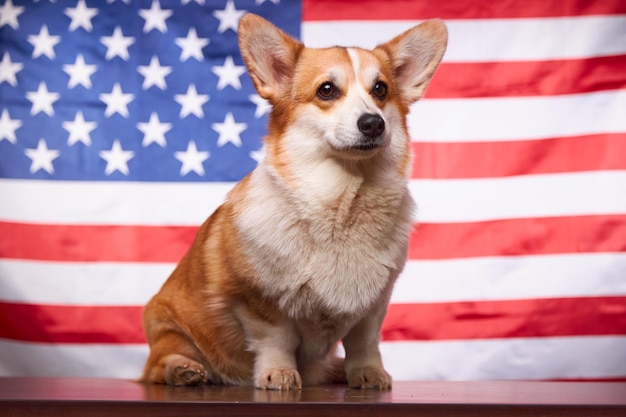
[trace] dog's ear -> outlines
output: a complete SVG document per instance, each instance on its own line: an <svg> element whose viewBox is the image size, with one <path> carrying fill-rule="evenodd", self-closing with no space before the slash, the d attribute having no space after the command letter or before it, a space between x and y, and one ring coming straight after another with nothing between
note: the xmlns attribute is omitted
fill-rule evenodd
<svg viewBox="0 0 626 417"><path fill-rule="evenodd" d="M422 97L430 80L439 64L446 49L448 35L445 24L436 18L424 22L408 30L386 43L378 46L376 50L383 51L390 60L401 97L406 104L411 104Z"/></svg>
<svg viewBox="0 0 626 417"><path fill-rule="evenodd" d="M263 98L267 99L273 104L289 90L298 55L304 46L277 28L265 19L253 14L245 14L240 21L238 31L240 49L243 58L256 89Z"/></svg>

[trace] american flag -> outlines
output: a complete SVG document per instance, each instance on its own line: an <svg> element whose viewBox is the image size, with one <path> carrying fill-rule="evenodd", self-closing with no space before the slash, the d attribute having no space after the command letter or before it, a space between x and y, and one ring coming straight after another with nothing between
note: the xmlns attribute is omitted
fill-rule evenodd
<svg viewBox="0 0 626 417"><path fill-rule="evenodd" d="M412 236L408 262L395 290L382 333L382 349L387 370L398 380L435 379L626 379L626 3L622 0L439 1L225 0L0 0L0 376L78 376L138 378L148 352L141 324L141 308L160 287L188 247L199 225L221 202L226 192L259 162L269 106L255 93L237 48L237 22L246 11L260 14L310 46L348 45L374 47L427 18L444 18L451 33L447 53L423 100L415 104L408 119L415 160L410 187L418 206L419 225Z"/></svg>

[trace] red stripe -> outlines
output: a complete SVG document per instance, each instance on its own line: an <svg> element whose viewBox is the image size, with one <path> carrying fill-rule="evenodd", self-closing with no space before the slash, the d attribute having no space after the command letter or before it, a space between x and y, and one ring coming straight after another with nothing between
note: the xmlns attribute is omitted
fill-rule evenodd
<svg viewBox="0 0 626 417"><path fill-rule="evenodd" d="M530 174L538 174L604 170L626 170L626 132L617 134L604 134L536 140L454 143L415 142L411 144L414 156L412 178L448 179L453 178L476 178L499 177Z"/></svg>
<svg viewBox="0 0 626 417"><path fill-rule="evenodd" d="M143 307L137 306L119 306L113 307L91 306L63 306L20 304L13 303L0 303L0 338L10 339L31 342L56 343L145 343L146 339L143 332L141 319Z"/></svg>
<svg viewBox="0 0 626 417"><path fill-rule="evenodd" d="M385 1L375 0L304 0L302 7L302 17L304 21L347 20L408 20L433 18L452 19L507 18L519 18L619 14L626 13L626 3L622 0L562 0L492 1L488 0L428 1L418 2L411 0L389 0Z"/></svg>
<svg viewBox="0 0 626 417"><path fill-rule="evenodd" d="M626 297L591 297L586 298L533 299L525 300L490 301L417 304L390 304L383 328L382 335L384 341L513 338L574 336L626 335Z"/></svg>
<svg viewBox="0 0 626 417"><path fill-rule="evenodd" d="M445 63L438 68L426 92L426 98L508 97L515 96L537 96L581 93L626 88L626 55L619 55L580 59L572 59L518 62Z"/></svg>
<svg viewBox="0 0 626 417"><path fill-rule="evenodd" d="M588 215L590 216L527 218L465 223L422 223L414 230L409 247L409 259L437 259L491 256L537 255L570 253L626 252L626 215Z"/></svg>
<svg viewBox="0 0 626 417"><path fill-rule="evenodd" d="M574 298L415 304L390 304L382 332L383 340L389 341L406 340L435 340L575 336L626 335L626 297L595 297L591 298ZM142 306L61 306L0 303L0 338L31 342L54 343L113 343L125 344L146 343L141 320Z"/></svg>
<svg viewBox="0 0 626 417"><path fill-rule="evenodd" d="M130 262L178 262L187 251L197 231L197 227L153 226L49 225L0 222L0 258L29 259L84 262L101 261Z"/></svg>
<svg viewBox="0 0 626 417"><path fill-rule="evenodd" d="M421 223L412 235L409 251L409 259L438 259L486 256L499 256L591 252L626 252L626 216L622 215L582 216L513 219L479 222L455 223ZM0 222L0 258L88 262L178 262L188 249L196 233L197 227L102 226L40 225Z"/></svg>
<svg viewBox="0 0 626 417"><path fill-rule="evenodd" d="M554 382L626 382L626 375L625 377L621 377L591 378L563 378L543 380L543 381Z"/></svg>

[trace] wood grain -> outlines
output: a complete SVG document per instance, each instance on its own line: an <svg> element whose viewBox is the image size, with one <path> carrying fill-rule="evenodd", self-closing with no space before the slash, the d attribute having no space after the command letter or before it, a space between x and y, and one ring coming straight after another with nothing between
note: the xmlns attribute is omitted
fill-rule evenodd
<svg viewBox="0 0 626 417"><path fill-rule="evenodd" d="M626 416L626 383L618 382L396 382L391 391L353 390L339 385L306 388L300 391L282 392L256 390L252 388L211 386L191 387L174 387L159 385L146 385L124 380L105 379L39 378L0 378L0 416L126 416L242 416L246 415L263 416L287 415L301 417L326 415L331 416L383 416L387 417L412 415L431 416Z"/></svg>

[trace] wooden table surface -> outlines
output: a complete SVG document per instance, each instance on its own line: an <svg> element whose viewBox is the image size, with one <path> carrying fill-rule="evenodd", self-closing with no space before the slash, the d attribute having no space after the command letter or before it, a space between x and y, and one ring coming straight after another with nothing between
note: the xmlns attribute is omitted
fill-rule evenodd
<svg viewBox="0 0 626 417"><path fill-rule="evenodd" d="M106 379L52 378L0 378L0 416L111 416L241 416L245 415L264 416L287 415L301 417L319 415L344 416L382 416L386 417L411 415L432 416L626 416L626 383L614 382L395 382L392 391L354 390L338 385L306 388L300 391L282 392L256 390L252 388L209 386L193 387L172 387L160 385L146 385L124 380Z"/></svg>

